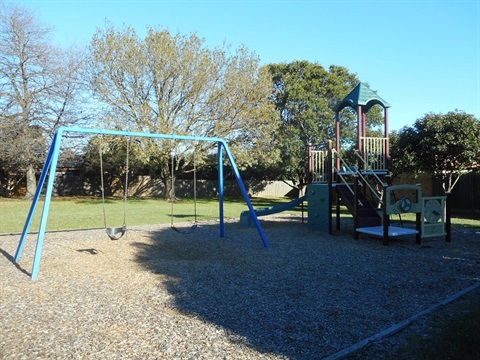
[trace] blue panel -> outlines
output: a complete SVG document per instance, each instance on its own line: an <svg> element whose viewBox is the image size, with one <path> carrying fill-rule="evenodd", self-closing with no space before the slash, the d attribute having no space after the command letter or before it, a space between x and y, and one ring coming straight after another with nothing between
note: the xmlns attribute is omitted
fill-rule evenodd
<svg viewBox="0 0 480 360"><path fill-rule="evenodd" d="M218 142L218 177L219 207L220 229L220 236L222 239L225 235L224 212L224 186L223 175L223 151L222 144Z"/></svg>
<svg viewBox="0 0 480 360"><path fill-rule="evenodd" d="M265 247L269 249L269 244L265 234L261 226L252 204L248 195L248 193L242 180L239 172L235 162L231 153L229 150L228 145L223 141L223 146L224 148L233 170L242 194L247 204L249 210L253 215L254 222L257 229Z"/></svg>

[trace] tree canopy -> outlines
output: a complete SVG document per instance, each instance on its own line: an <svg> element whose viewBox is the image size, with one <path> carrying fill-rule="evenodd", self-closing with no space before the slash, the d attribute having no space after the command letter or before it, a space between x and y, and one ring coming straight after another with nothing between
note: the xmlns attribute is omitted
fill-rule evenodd
<svg viewBox="0 0 480 360"><path fill-rule="evenodd" d="M453 111L446 114L438 114L430 113L417 120L412 127L405 127L392 136L392 161L395 172L417 172L422 171L429 172L442 181L444 191L451 192L462 173L471 170L480 169L480 121L472 115L459 111Z"/></svg>
<svg viewBox="0 0 480 360"><path fill-rule="evenodd" d="M259 57L244 46L234 49L227 45L209 49L197 34L173 33L160 27L148 27L145 37L140 37L132 27L116 28L107 23L95 31L88 49L61 49L52 45L49 36L51 29L39 22L28 10L14 5L4 7L0 1L0 91L0 179L4 188L5 174L27 173L28 193L34 193L35 171L40 169L52 134L60 126L85 124L110 129L223 138L227 140L240 169L249 171L263 169L264 177L292 180L299 190L308 182L307 144L323 144L334 137L334 106L346 96L360 80L345 67L332 65L327 69L317 63L302 61L261 66ZM207 165L213 160L211 144L197 142L187 143L142 139L131 144L131 169L147 172L162 179L169 189L172 162L183 171L191 170L194 151L197 168ZM82 151L70 151L71 156L85 161L84 168L93 173L98 165L99 138L82 139ZM124 144L119 139L105 139L104 159L115 163L104 165L121 168ZM356 137L354 112L347 109L340 114L343 141L353 146ZM373 108L368 115L369 133L373 136L380 112Z"/></svg>
<svg viewBox="0 0 480 360"><path fill-rule="evenodd" d="M295 61L291 63L272 64L267 66L272 77L273 87L272 100L280 117L279 131L275 135L275 142L281 153L282 173L282 178L286 180L294 180L296 186L301 190L307 182L307 160L307 147L309 143L316 144L325 144L327 140L333 139L335 132L335 119L333 107L346 96L359 81L356 75L349 72L345 67L331 65L328 70L319 64L306 61ZM343 136L347 138L354 136L355 124L353 114L346 113L342 118Z"/></svg>
<svg viewBox="0 0 480 360"><path fill-rule="evenodd" d="M91 85L99 102L104 106L103 120L111 127L129 130L168 134L193 135L201 137L220 137L228 140L239 165L253 165L257 159L270 162L271 157L265 156L270 150L270 138L276 126L273 107L269 99L271 86L268 75L259 67L259 58L244 47L231 52L228 47L211 49L205 47L204 40L195 35L172 34L167 30L150 27L145 38L140 38L134 29L128 27L118 30L108 25L104 30L97 30L91 43ZM144 161L150 162L155 158L160 176L167 180L170 173L168 169L169 157L175 155L179 160L188 161L193 145L144 140ZM208 151L202 151L204 158L196 157L199 162L207 158ZM195 144L195 151L210 144Z"/></svg>

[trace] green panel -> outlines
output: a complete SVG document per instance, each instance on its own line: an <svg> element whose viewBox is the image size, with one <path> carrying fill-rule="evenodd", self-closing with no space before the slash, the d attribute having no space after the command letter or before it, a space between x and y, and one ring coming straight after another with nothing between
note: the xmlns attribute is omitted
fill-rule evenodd
<svg viewBox="0 0 480 360"><path fill-rule="evenodd" d="M376 92L372 90L366 85L362 83L359 83L339 104L335 106L334 110L339 111L348 106L356 110L358 106L362 106L364 111L367 112L373 105L378 104L385 108L390 107L390 104L380 97Z"/></svg>
<svg viewBox="0 0 480 360"><path fill-rule="evenodd" d="M322 231L329 232L329 217L330 195L328 184L311 184L307 186L308 209L308 223L309 229Z"/></svg>

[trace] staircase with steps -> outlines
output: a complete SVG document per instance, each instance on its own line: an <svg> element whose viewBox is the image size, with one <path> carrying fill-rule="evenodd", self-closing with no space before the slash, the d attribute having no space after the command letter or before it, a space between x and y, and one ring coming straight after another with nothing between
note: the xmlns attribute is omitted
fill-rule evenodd
<svg viewBox="0 0 480 360"><path fill-rule="evenodd" d="M371 203L363 194L360 190L357 196L359 203L357 207L358 213L359 223L359 227L367 227L380 226L382 222L381 218L374 206ZM336 184L335 188L340 199L342 204L345 205L352 215L354 214L354 196L350 190L349 186L345 184Z"/></svg>

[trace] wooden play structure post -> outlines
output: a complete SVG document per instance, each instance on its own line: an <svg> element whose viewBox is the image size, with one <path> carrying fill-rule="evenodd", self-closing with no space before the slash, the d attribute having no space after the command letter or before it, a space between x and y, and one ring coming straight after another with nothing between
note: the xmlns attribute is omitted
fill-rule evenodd
<svg viewBox="0 0 480 360"><path fill-rule="evenodd" d="M386 138L385 151L385 161L386 169L389 169L391 160L390 154L390 150L389 131L389 108L385 106L384 111L384 133Z"/></svg>
<svg viewBox="0 0 480 360"><path fill-rule="evenodd" d="M416 235L416 244L421 244L422 231L421 228L421 218L423 214L421 213L417 213L415 214L416 218L416 228L418 231Z"/></svg>
<svg viewBox="0 0 480 360"><path fill-rule="evenodd" d="M390 217L388 213L387 212L387 207L385 203L382 210L383 239L383 245L388 245L389 230L390 222ZM384 186L383 189L383 193L386 194L388 186Z"/></svg>
<svg viewBox="0 0 480 360"><path fill-rule="evenodd" d="M312 143L309 143L308 146L308 183L311 183L313 180L313 175L312 156Z"/></svg>
<svg viewBox="0 0 480 360"><path fill-rule="evenodd" d="M329 222L328 226L330 235L333 234L332 211L332 199L333 195L331 192L333 181L333 156L332 151L333 149L333 145L331 140L329 140L328 143L327 162L326 166L327 176L327 180L328 188L330 192L329 203ZM338 205L337 208L338 210Z"/></svg>
<svg viewBox="0 0 480 360"><path fill-rule="evenodd" d="M358 198L359 192L359 177L355 173L354 178L354 210L353 214L354 222L354 239L358 239L359 237L359 232L356 230L360 227L359 220L359 196Z"/></svg>
<svg viewBox="0 0 480 360"><path fill-rule="evenodd" d="M336 153L339 154L340 154L341 149L340 142L340 124L339 111L336 111L335 114L335 128L336 148ZM336 169L340 169L341 164L340 163L340 159L337 155L336 160L336 164L335 162Z"/></svg>

